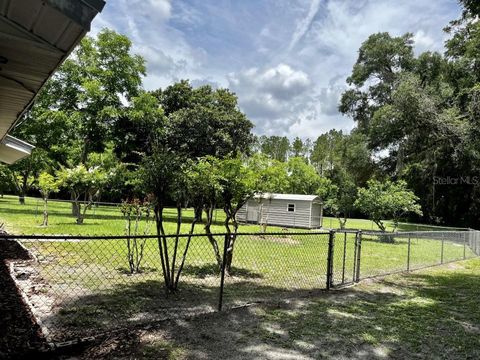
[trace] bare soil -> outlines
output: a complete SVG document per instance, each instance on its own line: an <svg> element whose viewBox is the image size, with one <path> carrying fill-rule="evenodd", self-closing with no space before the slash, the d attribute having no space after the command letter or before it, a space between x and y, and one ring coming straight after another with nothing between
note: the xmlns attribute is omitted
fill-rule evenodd
<svg viewBox="0 0 480 360"><path fill-rule="evenodd" d="M29 255L17 242L8 240L0 239L0 286L1 290L0 295L0 359L15 359L27 357L34 353L45 346L44 339L39 328L23 300L9 272L9 262L20 259L28 259Z"/></svg>

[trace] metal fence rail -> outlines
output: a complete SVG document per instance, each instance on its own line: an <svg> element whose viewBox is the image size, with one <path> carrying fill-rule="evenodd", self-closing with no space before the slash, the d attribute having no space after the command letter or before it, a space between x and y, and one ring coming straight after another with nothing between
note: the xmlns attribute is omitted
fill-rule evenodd
<svg viewBox="0 0 480 360"><path fill-rule="evenodd" d="M0 236L0 241L9 241L19 246L27 255L9 263L11 274L33 312L51 340L64 340L179 316L187 316L256 302L308 295L315 291L345 285L367 278L402 271L407 271L473 257L480 255L480 231L453 231L386 233L355 231L294 232L238 234L235 239L218 233L211 238L203 234L179 236L176 269L180 266L185 249L189 245L177 292L172 294L165 291L159 254L158 240L156 236L133 237L115 236L32 236L6 235ZM232 268L225 266L227 254L233 249ZM170 250L178 239L174 236L166 236ZM214 239L217 253L212 245Z"/></svg>

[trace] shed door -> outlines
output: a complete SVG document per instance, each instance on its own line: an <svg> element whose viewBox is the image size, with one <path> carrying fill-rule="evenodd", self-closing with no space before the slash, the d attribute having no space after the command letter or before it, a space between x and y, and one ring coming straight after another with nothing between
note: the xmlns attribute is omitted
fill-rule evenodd
<svg viewBox="0 0 480 360"><path fill-rule="evenodd" d="M258 205L256 204L249 204L247 210L247 221L250 222L258 222L259 213L258 210Z"/></svg>

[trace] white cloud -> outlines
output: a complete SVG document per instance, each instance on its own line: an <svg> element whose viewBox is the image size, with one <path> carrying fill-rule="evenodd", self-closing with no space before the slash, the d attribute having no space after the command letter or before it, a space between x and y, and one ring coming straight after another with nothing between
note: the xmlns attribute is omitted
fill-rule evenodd
<svg viewBox="0 0 480 360"><path fill-rule="evenodd" d="M164 17L170 17L171 13L171 0L149 0L149 1L154 7L154 8L158 14Z"/></svg>
<svg viewBox="0 0 480 360"><path fill-rule="evenodd" d="M316 16L320 6L321 0L312 0L310 6L307 16L299 22L294 33L293 33L291 41L288 49L291 51L295 46L299 42L309 29L315 16Z"/></svg>
<svg viewBox="0 0 480 360"><path fill-rule="evenodd" d="M241 108L256 122L256 132L269 134L290 135L293 130L303 137L311 135L300 134L294 129L301 128L304 121L314 122L321 113L331 114L336 108L338 100L338 93L333 88L316 90L305 72L295 69L288 65L283 63L273 67L260 69L252 68L240 72L228 74L229 86L238 94ZM319 129L313 133L320 133L323 129Z"/></svg>
<svg viewBox="0 0 480 360"><path fill-rule="evenodd" d="M148 74L144 84L149 89L166 86L177 79L190 78L194 86L209 83L215 86L228 86L238 94L241 108L255 124L257 133L275 134L291 136L314 137L332 128L351 129L354 122L338 113L338 101L346 86L345 79L350 74L361 44L371 34L377 32L389 32L396 37L410 31L414 34L416 53L424 51L443 51L444 34L442 28L461 14L456 0L341 0L266 0L259 2L220 0L206 0L195 2L177 2L169 0L113 0L108 2L103 12L94 22L94 32L106 25L128 35L134 43L134 50L146 58Z"/></svg>

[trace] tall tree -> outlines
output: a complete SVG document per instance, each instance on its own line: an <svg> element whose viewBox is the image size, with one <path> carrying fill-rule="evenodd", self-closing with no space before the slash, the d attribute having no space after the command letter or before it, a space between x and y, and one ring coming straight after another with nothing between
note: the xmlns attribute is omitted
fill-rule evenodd
<svg viewBox="0 0 480 360"><path fill-rule="evenodd" d="M341 98L339 109L343 113L352 116L357 123L358 128L362 131L368 132L369 124L372 115L375 110L389 101L390 95L393 90L399 74L403 71L408 71L412 69L414 65L413 43L412 34L408 33L400 37L392 37L387 33L378 33L370 36L360 47L357 61L354 65L351 76L347 77L347 83L354 88L345 91ZM369 81L372 79L376 79L376 81Z"/></svg>
<svg viewBox="0 0 480 360"><path fill-rule="evenodd" d="M214 89L209 85L193 88L188 81L184 80L163 90L159 89L153 93L158 99L167 117L165 133L163 141L166 147L172 151L190 158L196 158L209 155L221 158L230 155L235 156L249 151L254 139L251 131L253 124L239 109L237 96L227 89Z"/></svg>
<svg viewBox="0 0 480 360"><path fill-rule="evenodd" d="M287 137L273 136L268 137L264 135L259 138L260 148L261 152L266 155L275 160L283 162L287 161L289 153L290 146L290 142Z"/></svg>
<svg viewBox="0 0 480 360"><path fill-rule="evenodd" d="M141 88L142 77L145 73L145 60L138 55L131 55L132 42L126 37L108 29L103 29L96 38L88 37L84 38L74 52L64 63L52 78L45 90L50 92L48 97L51 101L48 109L60 112L72 120L72 125L75 129L75 135L80 145L79 162L86 163L89 153L103 151L106 140L110 134L112 126L120 117L128 102L138 95Z"/></svg>
<svg viewBox="0 0 480 360"><path fill-rule="evenodd" d="M466 9L461 19L453 21L446 29L452 36L446 43L446 56L436 53L427 52L415 57L413 53L410 33L402 37L393 38L384 33L372 35L360 48L359 57L348 80L353 87L343 94L340 109L344 113L353 117L357 124L357 131L364 135L384 176L405 179L419 197L426 221L468 226L478 222L480 206L476 195L480 188L475 182L463 181L454 186L442 186L440 179L452 177L467 178L480 170L478 138L480 134L477 118L477 97L476 85L479 80L479 25L472 13L471 1L463 1Z"/></svg>
<svg viewBox="0 0 480 360"><path fill-rule="evenodd" d="M290 148L291 156L294 157L303 157L305 153L304 143L303 142L299 137L295 137L291 145L291 150Z"/></svg>
<svg viewBox="0 0 480 360"><path fill-rule="evenodd" d="M301 157L293 157L288 160L287 164L288 176L288 192L295 194L315 194L319 187L321 179L317 173L314 167L306 163L305 159Z"/></svg>

